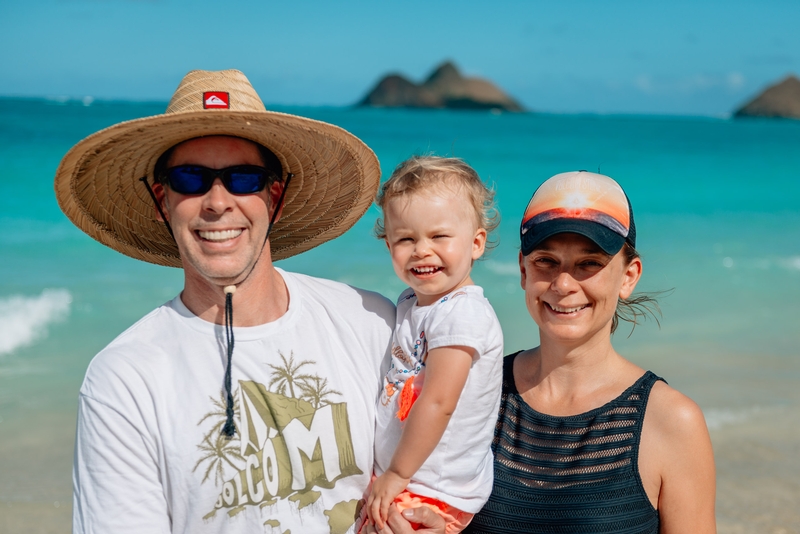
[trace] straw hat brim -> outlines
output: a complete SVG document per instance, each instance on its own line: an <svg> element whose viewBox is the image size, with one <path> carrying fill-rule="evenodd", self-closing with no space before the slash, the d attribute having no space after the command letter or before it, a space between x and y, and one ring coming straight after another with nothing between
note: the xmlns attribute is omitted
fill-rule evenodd
<svg viewBox="0 0 800 534"><path fill-rule="evenodd" d="M377 157L362 141L343 129L323 122L278 112L213 110L164 114L120 123L100 131L82 140L67 153L58 167L55 180L56 196L61 209L75 225L97 241L128 256L159 265L182 267L177 245L163 224L156 219L155 206L140 178L146 176L152 184L154 166L159 156L172 146L192 138L214 135L225 135L245 138L265 146L277 155L286 173L295 174L287 190L283 211L270 236L272 260L280 260L303 252L341 235L355 224L370 206L379 185L380 169Z"/></svg>

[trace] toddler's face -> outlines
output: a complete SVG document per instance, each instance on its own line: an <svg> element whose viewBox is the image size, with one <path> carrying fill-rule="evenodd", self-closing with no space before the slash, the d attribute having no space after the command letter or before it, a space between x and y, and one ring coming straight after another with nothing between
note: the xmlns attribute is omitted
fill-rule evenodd
<svg viewBox="0 0 800 534"><path fill-rule="evenodd" d="M392 198L384 205L384 224L386 232L386 242L391 254L394 269L397 275L416 292L418 304L424 306L432 304L458 287L471 284L470 274L472 263L483 254L486 240L486 230L476 227L476 217L470 202L465 193L455 188L442 186Z"/></svg>

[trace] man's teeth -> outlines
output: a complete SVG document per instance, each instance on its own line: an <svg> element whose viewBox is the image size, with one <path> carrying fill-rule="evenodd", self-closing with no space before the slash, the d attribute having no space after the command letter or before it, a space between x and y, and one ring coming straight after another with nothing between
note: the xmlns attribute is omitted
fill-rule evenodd
<svg viewBox="0 0 800 534"><path fill-rule="evenodd" d="M587 306L588 305L578 306L580 307L567 308L556 306L557 305L547 304L555 311L561 313L573 313L579 311Z"/></svg>
<svg viewBox="0 0 800 534"><path fill-rule="evenodd" d="M424 267L420 267L412 268L412 271L418 274L427 274L435 272L439 270L441 268L431 266L428 266Z"/></svg>
<svg viewBox="0 0 800 534"><path fill-rule="evenodd" d="M242 233L242 229L230 229L232 230L212 231L198 231L198 235L202 238L206 240L213 241L223 241L231 239L237 237Z"/></svg>

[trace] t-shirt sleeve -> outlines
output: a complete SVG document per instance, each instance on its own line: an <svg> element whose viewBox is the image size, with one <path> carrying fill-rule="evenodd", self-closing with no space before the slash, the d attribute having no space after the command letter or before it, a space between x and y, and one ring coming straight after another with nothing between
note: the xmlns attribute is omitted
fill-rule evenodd
<svg viewBox="0 0 800 534"><path fill-rule="evenodd" d="M112 533L171 533L171 520L160 470L159 449L153 437L152 421L148 424L145 420L152 412L152 399L143 393L144 387L136 368L128 365L123 357L101 353L90 365L79 398L73 473L73 532L79 534Z"/></svg>
<svg viewBox="0 0 800 534"><path fill-rule="evenodd" d="M79 402L75 452L73 470L73 532L77 534L113 533L138 533L145 532L157 534L171 532L169 513L159 475L158 463L155 457L155 448L137 429L134 424L114 409L81 393Z"/></svg>
<svg viewBox="0 0 800 534"><path fill-rule="evenodd" d="M465 293L460 294L456 293L447 301L436 306L427 319L425 327L425 334L428 350L449 346L467 346L476 350L475 359L485 352L485 347L490 343L486 336L493 331L492 325L497 321L495 315L491 307L484 298L478 298Z"/></svg>

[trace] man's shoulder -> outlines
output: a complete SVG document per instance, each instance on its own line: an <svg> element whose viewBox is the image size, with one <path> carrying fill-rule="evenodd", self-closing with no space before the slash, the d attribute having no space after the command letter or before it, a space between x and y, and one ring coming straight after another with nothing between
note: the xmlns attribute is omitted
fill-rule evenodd
<svg viewBox="0 0 800 534"><path fill-rule="evenodd" d="M168 302L153 310L121 333L96 355L88 366L82 389L84 393L93 386L118 380L129 381L145 373L159 357L161 352L159 348L159 339L163 340L165 329L170 329L170 316L175 314L172 308L172 302Z"/></svg>

